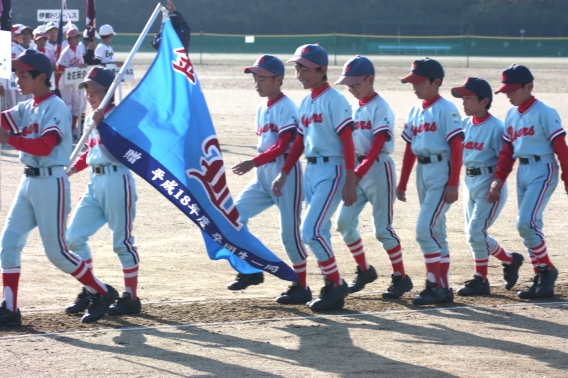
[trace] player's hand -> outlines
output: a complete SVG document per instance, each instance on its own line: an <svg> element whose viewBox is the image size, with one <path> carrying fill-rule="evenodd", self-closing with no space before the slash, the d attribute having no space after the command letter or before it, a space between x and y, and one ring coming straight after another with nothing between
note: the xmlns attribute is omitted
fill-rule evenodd
<svg viewBox="0 0 568 378"><path fill-rule="evenodd" d="M74 165L73 167L71 167L67 173L68 178L69 177L76 173L77 173L77 169Z"/></svg>
<svg viewBox="0 0 568 378"><path fill-rule="evenodd" d="M84 63L81 64L80 63L78 67L80 68L84 68L88 67L88 65Z"/></svg>
<svg viewBox="0 0 568 378"><path fill-rule="evenodd" d="M256 165L252 159L250 160L241 161L232 167L231 168L231 169L233 173L238 175L242 175L248 172L253 169Z"/></svg>
<svg viewBox="0 0 568 378"><path fill-rule="evenodd" d="M456 186L451 186L447 185L444 191L444 201L449 204L456 202L459 196L458 187Z"/></svg>
<svg viewBox="0 0 568 378"><path fill-rule="evenodd" d="M87 47L88 50L95 50L96 48L96 43L94 40L90 42Z"/></svg>
<svg viewBox="0 0 568 378"><path fill-rule="evenodd" d="M10 136L10 132L1 127L0 128L0 143L7 143Z"/></svg>
<svg viewBox="0 0 568 378"><path fill-rule="evenodd" d="M288 174L284 172L281 172L273 182L271 188L273 193L276 197L280 197L282 196L282 192L281 191L283 187L285 184Z"/></svg>
<svg viewBox="0 0 568 378"><path fill-rule="evenodd" d="M97 126L101 123L104 118L104 111L101 109L97 109L94 113L92 119L95 125Z"/></svg>
<svg viewBox="0 0 568 378"><path fill-rule="evenodd" d="M399 201L406 202L406 200L405 191L401 189L397 188L396 189L396 196Z"/></svg>
<svg viewBox="0 0 568 378"><path fill-rule="evenodd" d="M503 183L501 179L497 179L495 180L494 180L490 187L487 197L487 201L490 203L494 203L500 199L500 193Z"/></svg>
<svg viewBox="0 0 568 378"><path fill-rule="evenodd" d="M346 175L346 179L343 187L342 194L342 199L344 203L344 206L348 207L353 205L357 199L357 190L356 177L353 170L348 170Z"/></svg>
<svg viewBox="0 0 568 378"><path fill-rule="evenodd" d="M5 90L3 86L1 84L0 86L0 96L5 96Z"/></svg>
<svg viewBox="0 0 568 378"><path fill-rule="evenodd" d="M113 63L115 64L115 65L120 68L121 67L124 65L124 62L120 62L118 61Z"/></svg>
<svg viewBox="0 0 568 378"><path fill-rule="evenodd" d="M174 1L168 0L167 3L166 8L172 13L176 11L176 8L174 3L172 2Z"/></svg>

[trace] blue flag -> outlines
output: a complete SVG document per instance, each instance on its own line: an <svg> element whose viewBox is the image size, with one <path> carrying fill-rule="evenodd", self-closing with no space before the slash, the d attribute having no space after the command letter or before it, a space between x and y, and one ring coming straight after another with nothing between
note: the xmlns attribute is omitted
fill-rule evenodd
<svg viewBox="0 0 568 378"><path fill-rule="evenodd" d="M112 111L97 128L103 143L112 155L149 183L167 198L200 227L208 254L213 259L227 259L234 268L242 273L254 273L265 271L285 280L296 281L298 277L293 270L270 251L243 225L226 183L225 169L219 144L199 81L186 52L168 19L164 24L162 38L157 56L147 72L135 89Z"/></svg>

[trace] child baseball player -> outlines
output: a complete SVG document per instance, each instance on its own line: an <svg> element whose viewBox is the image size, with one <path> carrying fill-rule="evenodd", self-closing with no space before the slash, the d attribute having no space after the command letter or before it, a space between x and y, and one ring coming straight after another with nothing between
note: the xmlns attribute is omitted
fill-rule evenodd
<svg viewBox="0 0 568 378"><path fill-rule="evenodd" d="M416 160L418 164L416 177L420 208L416 229L416 239L423 253L427 272L425 289L412 300L415 305L423 305L453 302L453 291L450 287L449 280L450 257L446 236L445 215L449 208L458 198L459 175L462 163L463 131L458 110L454 104L438 95L444 76L444 71L440 63L433 59L426 58L413 62L410 74L401 79L401 83L411 83L416 96L423 101L411 108L401 136L407 143L403 161L400 180L396 190L397 199L406 202L405 192L411 171Z"/></svg>
<svg viewBox="0 0 568 378"><path fill-rule="evenodd" d="M94 234L107 222L113 238L113 248L121 263L125 288L120 299L108 309L108 313L114 315L136 314L141 312L141 302L137 295L137 289L139 265L139 257L132 233L136 209L137 194L134 180L129 169L112 157L104 147L95 128L86 141L87 148L69 171L69 176L88 168L90 172L90 181L73 215L67 231L67 240L70 249L85 260L91 270L93 266L91 251L87 243L90 236ZM85 89L85 97L93 109L98 109L115 76L112 70L97 67L90 70L87 78L78 86ZM73 305L66 308L66 313L76 313L83 312L87 305L87 294L84 288ZM114 106L112 102L103 111L97 110L87 117L86 121L89 125L92 119L96 126Z"/></svg>
<svg viewBox="0 0 568 378"><path fill-rule="evenodd" d="M507 199L507 188L505 183L503 187L503 195L496 201L490 204L487 200L487 192L493 180L499 153L503 145L502 136L504 132L503 122L489 113L492 101L492 91L488 82L480 78L468 77L462 86L452 88L451 92L454 97L462 99L464 113L468 116L463 119L464 139L463 163L466 169L465 185L463 191L465 226L465 234L473 255L475 272L472 280L467 281L464 286L457 290L457 294L463 296L473 296L490 294L490 286L487 277L489 258L491 254L502 262L506 289L510 290L517 282L519 269L524 259L522 255L514 252L510 253L504 250L493 237L488 234L487 230L497 219Z"/></svg>
<svg viewBox="0 0 568 378"><path fill-rule="evenodd" d="M16 82L23 95L32 94L34 97L1 114L0 143L7 143L20 151L20 159L25 166L24 173L15 198L8 213L1 239L0 263L2 267L3 295L4 300L0 307L0 325L21 325L21 315L17 305L18 286L21 269L21 253L30 232L37 226L48 259L59 269L70 274L85 286L89 300L88 311L82 318L82 323L91 323L103 317L109 307L118 297L117 291L109 285L102 283L87 266L84 260L68 250L65 238L67 216L70 208L69 203L70 190L65 168L69 163L72 146L71 139L71 117L68 109L62 101L50 91L51 64L46 56L31 48L11 62L17 76Z"/></svg>
<svg viewBox="0 0 568 378"><path fill-rule="evenodd" d="M517 192L519 212L517 218L517 228L528 251L535 274L532 285L529 289L517 292L521 299L533 299L554 296L554 286L558 273L549 257L543 231L543 212L558 183L558 164L554 156L555 152L562 168L562 179L565 184L565 190L568 194L568 150L565 139L566 133L561 124L560 117L555 110L533 96L533 75L527 67L514 64L502 72L502 84L495 93L505 93L513 106L508 112L505 121L504 143L498 159L496 172L488 194L488 202L493 203L500 199L503 186L517 158L520 164L517 175Z"/></svg>
<svg viewBox="0 0 568 378"><path fill-rule="evenodd" d="M301 239L299 227L303 195L302 188L302 173L300 161L296 162L290 172L290 177L281 191L283 195L276 197L271 190L271 184L282 169L288 151L296 133L298 121L298 109L294 102L280 91L285 71L283 63L277 57L270 55L263 55L253 65L244 69L244 73L252 73L258 95L268 99L257 108L256 121L256 131L258 138L257 149L259 153L254 159L242 161L231 168L234 174L242 175L257 167L255 177L241 193L235 202L242 220L246 223L252 217L275 204L280 210L281 238L285 250L300 281L292 283L286 292L276 299L277 303L289 304L306 303L312 300L312 293L306 282L306 265L307 253ZM263 282L263 272L254 274L239 274L234 282L227 287L232 290L240 290L252 285Z"/></svg>
<svg viewBox="0 0 568 378"><path fill-rule="evenodd" d="M377 272L367 261L360 233L357 228L360 214L367 202L372 204L375 236L382 244L388 255L392 265L391 286L382 294L383 298L399 298L414 287L411 280L405 272L400 241L392 225L396 178L394 163L390 156L394 148L394 113L389 105L374 89L375 69L370 60L362 56L356 56L344 64L342 75L335 84L345 85L357 100L351 103L354 126L353 135L357 164L355 171L357 185L357 201L351 206L345 206L341 203L337 218L337 228L357 264L356 279L348 286L351 293L357 292L363 289L365 285L377 279Z"/></svg>
<svg viewBox="0 0 568 378"><path fill-rule="evenodd" d="M308 162L304 178L304 190L307 208L301 224L301 233L303 242L309 245L317 260L325 282L318 298L307 303L308 307L315 311L342 308L344 304L344 299L349 293L348 285L341 277L335 259L331 243L331 217L343 197L346 206L354 205L357 195L355 175L355 159L352 131L353 125L349 103L338 91L330 87L327 78L328 54L322 47L316 44L307 44L299 47L292 58L287 62L295 62L296 77L305 89L309 89L311 93L303 100L300 107L298 133L281 172L272 184L273 193L280 198L288 176L303 152Z"/></svg>
<svg viewBox="0 0 568 378"><path fill-rule="evenodd" d="M105 24L100 27L99 32L100 37L101 41L97 46L94 53L94 58L93 62L98 65L115 64L119 67L122 66L123 62L115 61L113 48L110 45L115 34L112 25Z"/></svg>
<svg viewBox="0 0 568 378"><path fill-rule="evenodd" d="M67 84L63 85L62 80L65 69L69 67L78 67L83 68L88 66L83 61L83 56L77 47L80 39L80 32L76 29L69 29L66 33L66 37L69 44L62 52L57 62L57 66L56 71L58 72L59 88L61 93L61 97L68 107L72 115L72 130L75 130L77 126L77 121L80 115L81 111L79 107L79 90L76 84Z"/></svg>
<svg viewBox="0 0 568 378"><path fill-rule="evenodd" d="M47 34L44 33L39 30L35 29L37 30L34 33L34 38L36 45L36 50L42 53L48 57L53 67L55 67L56 60L55 57L53 50L46 48L47 38Z"/></svg>

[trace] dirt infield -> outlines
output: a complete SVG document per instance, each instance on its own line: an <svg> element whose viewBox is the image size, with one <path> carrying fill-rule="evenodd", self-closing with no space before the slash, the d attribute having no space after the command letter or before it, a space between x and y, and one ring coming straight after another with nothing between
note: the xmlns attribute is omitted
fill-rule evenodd
<svg viewBox="0 0 568 378"><path fill-rule="evenodd" d="M475 299L457 298L452 306L417 308L410 300L424 284L424 269L421 253L414 239L414 225L418 212L418 201L414 185L409 185L406 203L396 203L394 225L402 240L406 269L414 281L415 291L397 301L380 300L380 292L388 286L391 271L388 258L374 237L369 208L363 212L360 227L370 261L381 275L376 282L346 300L345 309L321 316L302 306L279 306L273 300L288 284L267 274L265 283L242 292L229 292L224 286L236 275L227 263L208 261L199 230L163 197L137 177L138 199L134 233L141 257L139 294L143 304L143 314L121 318L106 317L96 324L82 325L78 317L65 315L62 308L74 299L80 288L75 280L54 268L45 257L37 231L33 231L23 252L19 302L23 318L23 327L0 328L0 353L7 376L132 376L143 377L166 376L304 377L313 376L349 377L384 376L432 377L477 376L560 377L568 375L568 264L565 244L567 197L559 185L545 213L545 229L550 255L560 272L555 298L530 304L502 288L502 268L494 259L490 260L489 275L493 295ZM252 79L242 73L242 64L254 62L255 56L206 56L195 68L201 82L219 138L227 166L255 155L254 112L260 100L252 88ZM399 134L408 109L417 101L409 88L398 81L408 71L412 58L377 58L377 91L392 105L396 116L396 129ZM536 96L558 110L564 122L568 123L565 92L566 60L532 59L525 63L534 70ZM472 276L474 266L463 232L462 204L460 199L448 213L448 238L452 255L451 280L455 289ZM497 86L503 67L524 60L472 59L470 68L465 68L465 58L440 59L448 67L441 93L449 99L449 88L462 83L466 76L481 76ZM105 227L91 239L96 274L117 288L122 289L121 268L112 250L109 232ZM526 252L515 228L516 207L515 176L511 175L509 200L490 233L508 250ZM0 219L4 220L20 178L22 167L15 150L2 146ZM272 251L285 258L279 239L277 210L271 209L251 221L250 228ZM332 235L341 274L350 281L356 266L337 233ZM298 103L305 96L288 65L283 90ZM308 261L308 281L316 296L322 280L312 255ZM72 201L75 206L87 183L87 173L72 176ZM226 179L235 197L253 175L236 176L229 173ZM491 112L502 119L510 105L503 95L495 97ZM137 58L136 75L141 76L152 58L148 53ZM404 142L398 137L393 157L400 172ZM527 283L533 274L529 263L522 266L519 287ZM340 75L340 66L332 66L329 75L332 82ZM132 88L127 82L124 94Z"/></svg>

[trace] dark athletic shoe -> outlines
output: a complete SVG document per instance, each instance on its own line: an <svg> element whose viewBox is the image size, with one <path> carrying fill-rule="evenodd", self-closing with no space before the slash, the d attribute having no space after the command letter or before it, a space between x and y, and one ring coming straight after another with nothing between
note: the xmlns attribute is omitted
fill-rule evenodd
<svg viewBox="0 0 568 378"><path fill-rule="evenodd" d="M516 283L519 277L519 270L524 260L524 256L516 252L512 252L513 261L509 264L503 264L503 274L505 282L506 282L505 287L507 290L511 290Z"/></svg>
<svg viewBox="0 0 568 378"><path fill-rule="evenodd" d="M0 307L0 326L19 326L22 324L21 319L21 314L18 308L15 312L7 309L5 300L3 301Z"/></svg>
<svg viewBox="0 0 568 378"><path fill-rule="evenodd" d="M466 281L464 286L457 290L457 294L461 296L471 296L486 295L490 294L490 285L488 280L484 280L482 276L474 274L473 279Z"/></svg>
<svg viewBox="0 0 568 378"><path fill-rule="evenodd" d="M558 272L556 268L550 268L547 266L540 266L539 269L539 278L537 282L535 290L535 294L539 297L550 297L554 295L554 285L556 280L558 276Z"/></svg>
<svg viewBox="0 0 568 378"><path fill-rule="evenodd" d="M115 304L109 307L107 313L110 315L122 315L139 314L141 311L141 303L139 298L136 298L136 300L132 300L131 294L127 292L123 292L121 298L119 298Z"/></svg>
<svg viewBox="0 0 568 378"><path fill-rule="evenodd" d="M82 313L88 308L89 302L88 293L87 289L83 286L82 290L77 296L73 304L65 308L65 312L69 314L73 314Z"/></svg>
<svg viewBox="0 0 568 378"><path fill-rule="evenodd" d="M306 304L308 308L314 311L322 311L334 309L339 309L343 308L344 304L344 298L349 295L349 289L345 281L342 279L342 285L340 286L335 285L330 281L326 279L325 281L325 286L321 289L320 294L318 299L311 301Z"/></svg>
<svg viewBox="0 0 568 378"><path fill-rule="evenodd" d="M258 285L264 282L264 276L262 272L258 273L248 274L239 273L233 282L227 285L228 290L243 290L252 285Z"/></svg>
<svg viewBox="0 0 568 378"><path fill-rule="evenodd" d="M427 280L426 282L425 289L417 296L412 301L414 305L427 305L441 303L452 303L454 297L452 289L438 288L436 283L432 283Z"/></svg>
<svg viewBox="0 0 568 378"><path fill-rule="evenodd" d="M94 294L88 293L90 303L89 304L87 313L82 317L81 322L84 323L91 323L95 322L103 317L111 305L119 298L118 293L113 287L107 284L107 294L104 296L98 293Z"/></svg>
<svg viewBox="0 0 568 378"><path fill-rule="evenodd" d="M298 282L293 282L288 288L286 292L282 293L280 296L276 298L276 302L282 304L305 304L312 300L312 292L308 286L307 289L303 289Z"/></svg>
<svg viewBox="0 0 568 378"><path fill-rule="evenodd" d="M359 265L357 265L357 269L355 278L352 283L350 283L348 287L349 289L349 293L354 293L362 290L365 286L365 285L374 281L377 279L377 275L376 271L373 266L370 266L368 270L363 271Z"/></svg>
<svg viewBox="0 0 568 378"><path fill-rule="evenodd" d="M397 299L401 297L404 293L408 292L413 289L413 284L411 280L410 276L406 275L406 277L402 279L402 275L391 275L391 284L388 288L386 292L382 293L382 298L387 299Z"/></svg>

